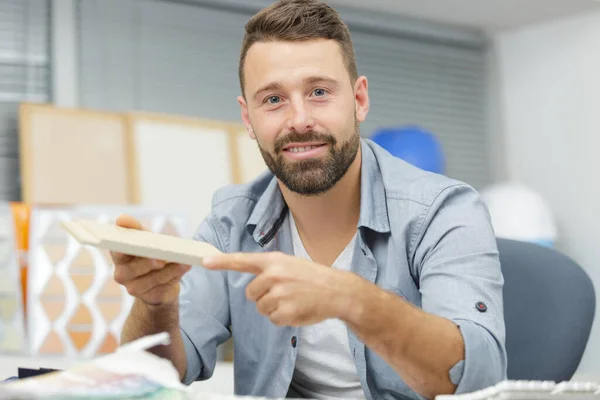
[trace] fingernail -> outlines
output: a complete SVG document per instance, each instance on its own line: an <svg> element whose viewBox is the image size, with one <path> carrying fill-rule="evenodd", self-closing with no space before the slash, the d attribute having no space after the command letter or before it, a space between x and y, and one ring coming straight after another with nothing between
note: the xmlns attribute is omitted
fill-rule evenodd
<svg viewBox="0 0 600 400"><path fill-rule="evenodd" d="M159 260L153 260L152 263L153 266L156 267L161 267L163 264L163 262Z"/></svg>

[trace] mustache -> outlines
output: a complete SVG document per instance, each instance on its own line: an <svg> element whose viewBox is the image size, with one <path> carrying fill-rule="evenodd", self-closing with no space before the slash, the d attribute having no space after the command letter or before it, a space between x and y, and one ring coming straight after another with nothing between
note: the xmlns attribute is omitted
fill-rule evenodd
<svg viewBox="0 0 600 400"><path fill-rule="evenodd" d="M293 132L286 135L277 139L274 145L275 152L280 152L286 146L291 143L323 142L332 146L336 146L337 140L333 136L329 134L325 134L314 131L309 131L304 133Z"/></svg>

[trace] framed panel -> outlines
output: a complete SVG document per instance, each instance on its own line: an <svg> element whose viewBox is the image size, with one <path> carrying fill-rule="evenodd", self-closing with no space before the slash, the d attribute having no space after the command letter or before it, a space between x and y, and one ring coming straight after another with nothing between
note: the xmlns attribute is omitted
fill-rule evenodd
<svg viewBox="0 0 600 400"><path fill-rule="evenodd" d="M130 170L130 158L132 151L125 117L118 114L63 108L46 105L22 104L20 110L20 152L22 183L22 200L27 203L42 204L131 204L133 200L132 177Z"/></svg>
<svg viewBox="0 0 600 400"><path fill-rule="evenodd" d="M261 154L256 141L250 138L244 126L240 125L241 126L232 126L231 130L234 143L235 152L234 152L236 161L235 164L237 171L235 175L236 183L248 183L257 177L268 169Z"/></svg>
<svg viewBox="0 0 600 400"><path fill-rule="evenodd" d="M135 159L133 167L137 177L136 200L141 205L185 214L189 220L190 235L210 212L214 192L224 186L235 183L236 170L232 148L231 126L226 123L190 118L151 114L129 114L129 122L135 148Z"/></svg>

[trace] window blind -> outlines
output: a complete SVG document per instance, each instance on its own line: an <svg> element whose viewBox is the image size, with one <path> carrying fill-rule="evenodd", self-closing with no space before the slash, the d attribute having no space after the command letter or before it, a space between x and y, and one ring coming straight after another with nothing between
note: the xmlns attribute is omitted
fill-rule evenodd
<svg viewBox="0 0 600 400"><path fill-rule="evenodd" d="M46 102L50 97L49 32L49 0L0 0L0 200L15 201L20 199L19 159L18 142L18 103L23 102Z"/></svg>

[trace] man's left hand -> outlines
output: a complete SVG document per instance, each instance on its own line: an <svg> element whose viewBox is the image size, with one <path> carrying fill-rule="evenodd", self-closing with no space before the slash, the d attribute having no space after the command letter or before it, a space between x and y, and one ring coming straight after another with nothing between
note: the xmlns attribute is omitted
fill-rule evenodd
<svg viewBox="0 0 600 400"><path fill-rule="evenodd" d="M246 288L246 295L249 300L256 302L258 312L268 317L274 324L282 326L297 326L314 324L330 318L341 318L343 313L351 307L352 295L361 283L360 278L354 274L337 270L308 260L278 252L267 253L236 253L219 255L205 259L203 265L206 269L217 270L229 270L255 274L256 276Z"/></svg>

